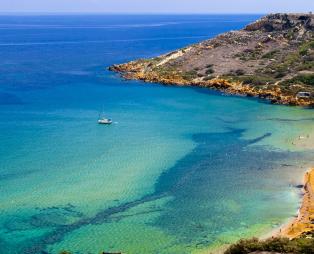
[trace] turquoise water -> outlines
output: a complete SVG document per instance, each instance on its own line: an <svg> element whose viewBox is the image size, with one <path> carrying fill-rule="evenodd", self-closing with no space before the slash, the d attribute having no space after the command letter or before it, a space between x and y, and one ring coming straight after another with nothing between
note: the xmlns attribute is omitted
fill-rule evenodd
<svg viewBox="0 0 314 254"><path fill-rule="evenodd" d="M311 165L312 151L299 149L291 143L300 135L311 135L314 125L313 110L271 105L258 100L229 96L203 89L168 87L121 80L118 76L104 69L111 64L143 57L151 57L229 30L237 29L259 17L251 15L233 16L212 16L0 16L0 194L0 252L8 254L19 253L57 253L62 250L70 250L76 253L98 253L103 250L130 253L188 253L201 252L233 242L242 237L261 236L282 224L296 213L300 198L298 189L293 186L302 182L302 174ZM97 125L98 113L103 109L115 122L110 126Z"/></svg>

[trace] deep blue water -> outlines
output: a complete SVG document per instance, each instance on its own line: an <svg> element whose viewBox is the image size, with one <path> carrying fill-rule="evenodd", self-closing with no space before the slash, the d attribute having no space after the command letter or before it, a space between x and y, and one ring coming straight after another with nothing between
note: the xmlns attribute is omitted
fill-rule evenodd
<svg viewBox="0 0 314 254"><path fill-rule="evenodd" d="M0 16L0 226L0 253L56 253L65 249L78 253L97 253L102 250L130 253L189 253L200 252L232 242L242 237L259 236L278 226L294 214L299 203L298 190L290 186L300 182L310 156L310 152L292 148L290 140L313 129L312 111L273 105L252 99L228 96L204 89L170 87L123 80L117 75L106 70L109 65L139 58L153 57L205 39L226 31L238 29L257 19L259 15L164 16L75 15L71 16ZM98 113L102 110L115 121L111 126L97 126Z"/></svg>

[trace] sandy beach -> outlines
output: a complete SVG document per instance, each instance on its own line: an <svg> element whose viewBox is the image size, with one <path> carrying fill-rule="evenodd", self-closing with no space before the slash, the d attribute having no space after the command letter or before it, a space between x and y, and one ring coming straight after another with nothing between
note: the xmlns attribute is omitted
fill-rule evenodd
<svg viewBox="0 0 314 254"><path fill-rule="evenodd" d="M299 236L304 233L309 232L314 230L314 223L313 225L314 217L314 168L306 172L304 179L303 195L303 199L302 204L298 212L298 216L291 222L286 226L281 229L278 233L278 235L283 237L287 237L291 239Z"/></svg>

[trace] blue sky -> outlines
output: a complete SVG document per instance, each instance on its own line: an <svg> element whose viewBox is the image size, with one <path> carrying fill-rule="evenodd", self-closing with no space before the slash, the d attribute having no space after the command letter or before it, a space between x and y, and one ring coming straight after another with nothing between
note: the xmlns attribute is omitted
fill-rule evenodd
<svg viewBox="0 0 314 254"><path fill-rule="evenodd" d="M0 12L95 12L118 13L263 13L286 12L305 12L314 11L314 0L0 0Z"/></svg>

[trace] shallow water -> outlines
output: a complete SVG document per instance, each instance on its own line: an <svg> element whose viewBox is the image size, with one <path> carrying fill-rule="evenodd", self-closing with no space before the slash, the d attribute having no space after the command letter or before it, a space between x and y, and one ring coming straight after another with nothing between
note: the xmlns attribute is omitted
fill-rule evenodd
<svg viewBox="0 0 314 254"><path fill-rule="evenodd" d="M102 250L130 253L187 253L198 252L232 242L242 237L259 236L278 226L296 213L300 192L292 186L302 182L302 175L311 162L311 152L295 148L292 144L293 138L311 133L314 123L312 110L272 105L252 99L229 96L203 89L170 87L158 85L145 85L139 82L122 80L116 75L104 69L111 64L143 57L151 57L184 46L229 30L241 28L259 16L97 16L0 16L0 192L0 253L56 253L65 249L78 253L97 253ZM115 121L110 127L97 125L98 113L103 110Z"/></svg>

